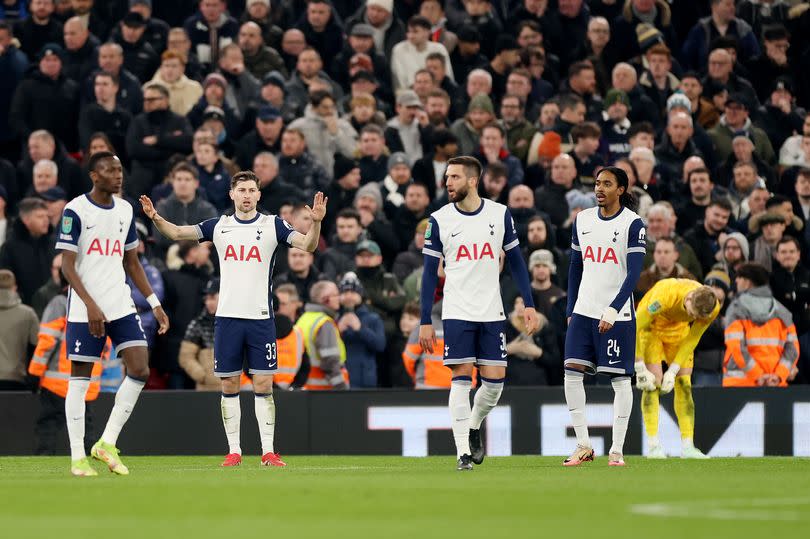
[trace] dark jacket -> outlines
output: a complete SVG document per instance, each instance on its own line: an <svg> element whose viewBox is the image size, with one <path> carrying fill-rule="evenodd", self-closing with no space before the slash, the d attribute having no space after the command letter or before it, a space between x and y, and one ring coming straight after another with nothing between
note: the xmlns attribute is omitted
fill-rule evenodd
<svg viewBox="0 0 810 539"><path fill-rule="evenodd" d="M625 3L622 13L613 20L611 26L611 42L617 50L618 56L621 61L626 61L641 54L636 31L637 25L644 22L636 16L631 7L630 3ZM656 0L655 5L657 12L653 24L663 35L666 44L672 52L677 50L676 36L672 21L672 16L669 4L666 0Z"/></svg>
<svg viewBox="0 0 810 539"><path fill-rule="evenodd" d="M61 145L57 145L53 159L58 169L58 183L65 191L69 200L90 190L92 186L90 179L82 173L80 166L67 154ZM21 199L32 188L33 180L33 170L34 164L27 152L17 166L18 192Z"/></svg>
<svg viewBox="0 0 810 539"><path fill-rule="evenodd" d="M278 215L280 209L283 204L290 203L296 204L306 201L304 193L294 185L276 176L274 180L260 189L261 197L259 203L260 208L274 215ZM243 168L248 169L251 167L244 167Z"/></svg>
<svg viewBox="0 0 810 539"><path fill-rule="evenodd" d="M54 81L37 69L18 85L11 106L9 124L21 138L27 139L31 132L40 129L46 129L71 152L78 150L78 141L77 122L79 110L79 88L77 83L61 75Z"/></svg>
<svg viewBox="0 0 810 539"><path fill-rule="evenodd" d="M33 238L21 220L17 219L11 226L8 237L0 249L0 269L9 269L14 273L16 280L20 297L25 304L30 305L33 296L40 287L51 279L50 271L51 261L55 253L50 233L38 238Z"/></svg>
<svg viewBox="0 0 810 539"><path fill-rule="evenodd" d="M117 104L134 115L141 113L143 106L143 94L140 82L137 77L122 67L119 73L119 88L116 98ZM84 104L95 102L94 84L95 76L100 70L94 70L84 81L81 88L81 103Z"/></svg>
<svg viewBox="0 0 810 539"><path fill-rule="evenodd" d="M648 121L657 129L662 126L662 119L657 107L653 101L646 95L638 83L628 94L630 99L631 107L628 116L632 123L644 121Z"/></svg>
<svg viewBox="0 0 810 539"><path fill-rule="evenodd" d="M562 225L568 218L570 213L565 195L569 189L564 186L551 182L546 185L544 185L535 190L535 205L537 209L549 215L553 224L558 227Z"/></svg>
<svg viewBox="0 0 810 539"><path fill-rule="evenodd" d="M79 117L79 144L82 149L86 149L93 134L97 132L103 132L109 137L119 156L125 163L129 160L126 151L126 134L132 119L132 115L129 111L117 104L113 111L109 112L97 103L90 103L82 107Z"/></svg>
<svg viewBox="0 0 810 539"><path fill-rule="evenodd" d="M172 193L166 198L157 203L156 210L166 220L179 226L191 225L195 225L217 216L217 211L211 203L197 196L190 203L185 203L181 201ZM173 241L160 234L154 226L152 233L156 246L161 249L163 253L172 245Z"/></svg>
<svg viewBox="0 0 810 539"><path fill-rule="evenodd" d="M357 274L363 286L367 304L383 318L384 322L386 335L391 335L397 327L400 313L405 304L406 298L405 292L397 278L391 273L386 272L382 266L374 268L357 268Z"/></svg>
<svg viewBox="0 0 810 539"><path fill-rule="evenodd" d="M180 345L189 324L199 313L203 303L203 292L211 274L206 267L200 268L185 263L179 269L166 271L162 274L165 290L165 294L162 304L165 311L171 322L169 330L162 342L167 348L167 354L156 354L157 368L164 372L182 372L177 361Z"/></svg>
<svg viewBox="0 0 810 539"><path fill-rule="evenodd" d="M305 193L307 199L311 198L316 191L323 190L330 182L329 174L325 170L306 150L302 155L296 158L281 156L279 159L279 177L285 181L297 187Z"/></svg>
<svg viewBox="0 0 810 539"><path fill-rule="evenodd" d="M362 326L358 331L348 327L340 333L346 348L346 367L349 372L349 377L352 389L361 388L377 388L377 355L385 351L386 341L383 320L378 314L365 305L359 305L354 312L360 320Z"/></svg>
<svg viewBox="0 0 810 539"><path fill-rule="evenodd" d="M9 46L6 50L4 54L0 55L0 141L7 141L17 137L9 124L9 117L11 109L11 104L18 84L22 81L29 66L28 60L24 54L13 46Z"/></svg>
<svg viewBox="0 0 810 539"><path fill-rule="evenodd" d="M307 277L301 277L291 272L282 273L276 276L275 284L277 285L290 283L295 286L302 302L310 302L309 291L314 283L320 280L326 279L325 275L319 272L315 266L311 266Z"/></svg>
<svg viewBox="0 0 810 539"><path fill-rule="evenodd" d="M774 261L770 279L770 284L774 298L787 308L792 314L798 336L810 331L810 271L800 263L792 273Z"/></svg>
<svg viewBox="0 0 810 539"><path fill-rule="evenodd" d="M150 192L154 185L161 182L165 173L168 159L175 153L187 154L191 152L193 135L187 119L168 110L140 114L133 119L126 137L126 147L132 162L131 181L125 187L128 193L135 198L142 194ZM143 143L144 138L153 135L158 137L158 143L150 146Z"/></svg>
<svg viewBox="0 0 810 539"><path fill-rule="evenodd" d="M429 207L418 215L410 210L403 204L396 210L392 220L392 223L397 236L400 248L404 248L410 244L413 240L416 228L419 222L429 217Z"/></svg>
<svg viewBox="0 0 810 539"><path fill-rule="evenodd" d="M659 170L662 174L664 183L668 185L673 185L677 184L682 176L683 164L690 156L696 156L703 157L703 155L697 147L692 139L689 140L682 151L678 151L670 141L669 137L666 133L660 143L656 146L654 151Z"/></svg>
<svg viewBox="0 0 810 539"><path fill-rule="evenodd" d="M344 208L352 207L355 195L358 190L347 190L342 187L336 181L332 181L324 190L324 194L329 200L327 207L327 211L322 226L322 235L327 237L332 233L337 213Z"/></svg>
<svg viewBox="0 0 810 539"><path fill-rule="evenodd" d="M28 58L33 60L46 43L63 43L63 25L52 15L45 25L39 25L34 22L32 17L17 22L14 26L14 30L13 34L19 41L21 46L20 50L26 54Z"/></svg>
<svg viewBox="0 0 810 539"><path fill-rule="evenodd" d="M232 206L232 202L229 196L230 186L230 175L222 160L218 159L210 172L198 164L193 158L190 163L197 169L199 177L200 187L204 189L206 194L207 200L216 208L218 212L223 213Z"/></svg>
<svg viewBox="0 0 810 539"><path fill-rule="evenodd" d="M158 54L146 38L145 34L135 43L126 42L121 36L114 40L122 47L124 55L124 62L123 67L136 76L142 84L149 82L160 64L160 58Z"/></svg>
<svg viewBox="0 0 810 539"><path fill-rule="evenodd" d="M255 156L261 152L267 152L277 154L280 150L281 135L273 146L267 146L254 128L243 137L236 143L236 149L235 160L240 167L244 170L252 169Z"/></svg>
<svg viewBox="0 0 810 539"><path fill-rule="evenodd" d="M360 169L361 177L361 185L362 185L372 182L380 182L387 176L388 172L387 164L388 158L384 153L379 158L375 159L369 156L361 157L358 161L358 165Z"/></svg>
<svg viewBox="0 0 810 539"><path fill-rule="evenodd" d="M319 266L322 272L331 280L336 281L338 277L348 271L355 271L356 267L355 260L355 255L357 242L342 242L335 237L331 243L331 245L319 258Z"/></svg>
<svg viewBox="0 0 810 539"><path fill-rule="evenodd" d="M255 55L250 56L244 53L244 59L245 67L256 79L261 80L263 76L269 72L274 70L278 71L286 78L288 73L282 57L275 49L263 45Z"/></svg>
<svg viewBox="0 0 810 539"><path fill-rule="evenodd" d="M309 22L304 15L295 27L304 33L307 44L313 48L320 54L324 66L331 66L336 55L342 50L344 42L343 31L333 12L325 29L320 32L316 31Z"/></svg>
<svg viewBox="0 0 810 539"><path fill-rule="evenodd" d="M210 31L209 23L204 19L200 11L197 11L185 20L183 24L192 44L192 49L197 55L204 68L210 68L211 64ZM220 18L215 25L217 29L218 43L218 47L220 51L228 42L236 42L239 30L239 25L237 21L226 12Z"/></svg>
<svg viewBox="0 0 810 539"><path fill-rule="evenodd" d="M700 221L684 234L684 239L692 248L696 254L700 262L703 275L706 275L717 261L715 255L720 248L717 236L710 236L706 230L703 221ZM727 228L724 232L729 233L733 231Z"/></svg>
<svg viewBox="0 0 810 539"><path fill-rule="evenodd" d="M406 251L401 252L397 255L392 268L392 272L399 281L404 283L405 279L414 271L422 266L424 258L421 250L417 248L415 242L411 241Z"/></svg>
<svg viewBox="0 0 810 539"><path fill-rule="evenodd" d="M682 57L684 68L704 72L706 67L712 41L719 37L719 33L712 20L711 16L700 19L696 25L691 29L683 45L682 52ZM757 39L748 23L741 19L736 18L729 23L726 35L736 38L738 43L738 59L744 63L760 53L760 49Z"/></svg>
<svg viewBox="0 0 810 539"><path fill-rule="evenodd" d="M99 39L90 33L84 45L75 51L65 49L65 57L62 70L65 76L73 80L80 85L94 69L97 64L97 48L100 44Z"/></svg>

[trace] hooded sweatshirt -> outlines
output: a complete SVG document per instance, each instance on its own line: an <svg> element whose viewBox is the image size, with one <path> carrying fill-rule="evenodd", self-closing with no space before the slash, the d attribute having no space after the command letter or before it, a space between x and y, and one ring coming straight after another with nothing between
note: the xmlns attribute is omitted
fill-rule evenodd
<svg viewBox="0 0 810 539"><path fill-rule="evenodd" d="M27 305L23 305L19 296L15 290L4 289L0 291L0 381L10 381L24 383L29 355L28 346L36 346L38 339L39 321L33 309Z"/></svg>

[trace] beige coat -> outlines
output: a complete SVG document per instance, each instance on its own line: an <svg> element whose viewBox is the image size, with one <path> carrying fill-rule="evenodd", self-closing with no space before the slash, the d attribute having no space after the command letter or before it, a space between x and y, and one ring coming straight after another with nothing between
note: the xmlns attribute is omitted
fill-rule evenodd
<svg viewBox="0 0 810 539"><path fill-rule="evenodd" d="M184 116L196 105L203 93L203 88L199 83L183 75L179 80L172 84L165 81L160 77L160 70L154 74L153 79L146 84L158 83L168 88L170 96L169 101L169 106L171 111L179 115Z"/></svg>
<svg viewBox="0 0 810 539"><path fill-rule="evenodd" d="M212 348L202 348L190 341L182 341L178 359L179 364L196 383L196 390L201 391L221 391L222 388L220 379L214 375L214 354Z"/></svg>

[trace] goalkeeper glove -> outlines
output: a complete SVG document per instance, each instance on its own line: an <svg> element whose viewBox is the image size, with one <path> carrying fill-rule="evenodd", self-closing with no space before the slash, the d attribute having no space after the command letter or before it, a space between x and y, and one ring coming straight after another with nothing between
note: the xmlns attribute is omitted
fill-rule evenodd
<svg viewBox="0 0 810 539"><path fill-rule="evenodd" d="M679 365L673 363L668 369L664 375L661 386L661 393L664 394L671 392L674 388L677 374L680 369Z"/></svg>
<svg viewBox="0 0 810 539"><path fill-rule="evenodd" d="M647 369L643 361L639 361L635 363L636 381L636 387L643 391L654 391L656 388L655 381L655 377L652 372Z"/></svg>

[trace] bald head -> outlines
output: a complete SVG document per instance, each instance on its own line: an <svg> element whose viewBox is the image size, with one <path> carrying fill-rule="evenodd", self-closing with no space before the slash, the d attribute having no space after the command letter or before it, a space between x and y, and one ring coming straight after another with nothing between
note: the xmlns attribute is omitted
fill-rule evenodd
<svg viewBox="0 0 810 539"><path fill-rule="evenodd" d="M532 190L526 185L516 185L509 191L508 202L509 208L517 209L532 208L534 207L534 195Z"/></svg>
<svg viewBox="0 0 810 539"><path fill-rule="evenodd" d="M77 16L75 16L68 19L63 26L63 31L65 47L67 50L74 51L79 49L85 45L89 36L89 33L87 25L82 19Z"/></svg>
<svg viewBox="0 0 810 539"><path fill-rule="evenodd" d="M261 29L255 22L250 21L243 24L239 30L238 39L239 46L244 53L250 56L255 55L264 45Z"/></svg>
<svg viewBox="0 0 810 539"><path fill-rule="evenodd" d="M577 174L576 164L571 156L565 153L562 153L555 157L551 166L551 178L554 183L559 185L563 185L570 188Z"/></svg>

